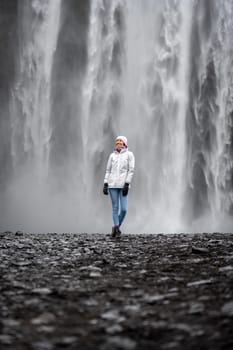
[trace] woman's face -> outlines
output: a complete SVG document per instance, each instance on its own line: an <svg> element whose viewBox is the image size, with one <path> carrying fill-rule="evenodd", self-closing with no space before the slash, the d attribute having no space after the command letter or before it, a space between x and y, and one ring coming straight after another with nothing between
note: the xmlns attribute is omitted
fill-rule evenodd
<svg viewBox="0 0 233 350"><path fill-rule="evenodd" d="M124 143L121 139L117 139L115 143L116 147L124 147Z"/></svg>

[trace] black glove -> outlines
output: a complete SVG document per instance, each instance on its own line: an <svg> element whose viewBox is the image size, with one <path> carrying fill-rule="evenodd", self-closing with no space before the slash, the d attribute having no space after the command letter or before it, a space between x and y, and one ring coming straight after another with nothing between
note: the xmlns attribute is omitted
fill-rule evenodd
<svg viewBox="0 0 233 350"><path fill-rule="evenodd" d="M108 195L108 183L104 183L103 192L105 195Z"/></svg>
<svg viewBox="0 0 233 350"><path fill-rule="evenodd" d="M123 196L127 196L129 188L129 184L127 183L126 182L122 190L122 192Z"/></svg>

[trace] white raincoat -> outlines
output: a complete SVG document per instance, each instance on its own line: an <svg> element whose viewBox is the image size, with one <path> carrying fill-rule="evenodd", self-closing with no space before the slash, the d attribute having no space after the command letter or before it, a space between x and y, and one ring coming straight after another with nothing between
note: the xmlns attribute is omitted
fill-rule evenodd
<svg viewBox="0 0 233 350"><path fill-rule="evenodd" d="M126 148L124 148L119 152L115 150L114 152L110 154L107 165L104 181L104 183L108 183L108 187L111 188L123 188L125 183L131 183L133 177L135 165L135 159L133 153Z"/></svg>

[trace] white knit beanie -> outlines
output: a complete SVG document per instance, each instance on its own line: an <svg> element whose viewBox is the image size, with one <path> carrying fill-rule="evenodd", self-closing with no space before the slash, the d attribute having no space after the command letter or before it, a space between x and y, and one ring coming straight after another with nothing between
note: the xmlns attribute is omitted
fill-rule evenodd
<svg viewBox="0 0 233 350"><path fill-rule="evenodd" d="M124 136L119 136L115 139L118 140L119 139L123 141L126 147L128 147L127 138Z"/></svg>

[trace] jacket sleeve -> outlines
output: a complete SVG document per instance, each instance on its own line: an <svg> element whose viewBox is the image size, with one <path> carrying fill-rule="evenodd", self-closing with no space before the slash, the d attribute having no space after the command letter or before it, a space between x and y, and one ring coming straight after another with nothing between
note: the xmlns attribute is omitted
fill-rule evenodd
<svg viewBox="0 0 233 350"><path fill-rule="evenodd" d="M129 154L129 164L128 173L126 179L126 181L125 182L130 184L132 180L134 174L135 164L135 158L133 153L131 151Z"/></svg>
<svg viewBox="0 0 233 350"><path fill-rule="evenodd" d="M108 183L109 177L111 171L112 163L112 154L110 154L107 164L105 175L104 179L104 183Z"/></svg>

